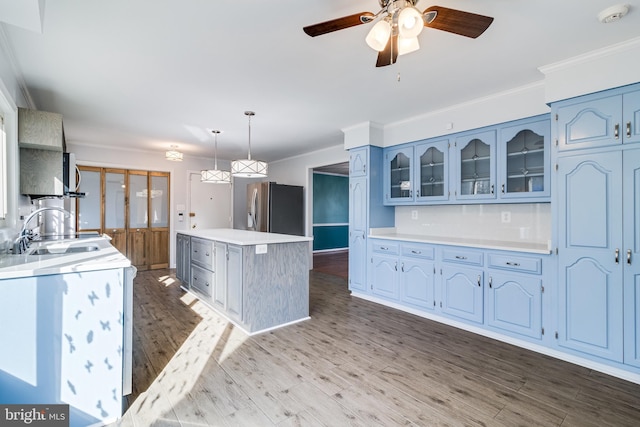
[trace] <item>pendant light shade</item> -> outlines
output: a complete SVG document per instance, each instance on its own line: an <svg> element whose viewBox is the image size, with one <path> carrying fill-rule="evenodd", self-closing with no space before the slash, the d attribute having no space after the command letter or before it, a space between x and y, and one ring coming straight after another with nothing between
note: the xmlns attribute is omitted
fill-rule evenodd
<svg viewBox="0 0 640 427"><path fill-rule="evenodd" d="M231 172L234 177L253 178L267 177L267 163L262 161L251 159L251 117L255 115L255 113L251 111L245 111L245 114L248 118L249 125L248 126L249 133L248 134L248 155L247 159L238 160L234 160L231 165Z"/></svg>
<svg viewBox="0 0 640 427"><path fill-rule="evenodd" d="M422 13L412 6L404 7L399 13L398 18L398 30L400 36L407 38L417 37L421 32L424 27L424 19Z"/></svg>
<svg viewBox="0 0 640 427"><path fill-rule="evenodd" d="M177 150L178 147L176 145L172 145L170 150L166 151L165 156L166 160L173 161L182 161L183 159L183 153L178 151Z"/></svg>
<svg viewBox="0 0 640 427"><path fill-rule="evenodd" d="M218 130L213 130L212 132L214 135L214 169L206 170L201 170L201 182L206 183L223 184L227 184L231 182L231 176L229 171L218 170L217 161L217 136L222 132Z"/></svg>
<svg viewBox="0 0 640 427"><path fill-rule="evenodd" d="M382 19L373 26L366 37L365 41L371 48L379 52L384 50L388 40L391 33L391 26L387 20Z"/></svg>

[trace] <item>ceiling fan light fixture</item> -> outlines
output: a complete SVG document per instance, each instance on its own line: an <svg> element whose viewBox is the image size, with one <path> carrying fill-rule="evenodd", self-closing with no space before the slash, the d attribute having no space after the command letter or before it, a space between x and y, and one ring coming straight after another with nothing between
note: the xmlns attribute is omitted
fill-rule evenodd
<svg viewBox="0 0 640 427"><path fill-rule="evenodd" d="M248 118L248 155L247 159L235 160L231 162L231 173L233 177L252 178L259 178L266 177L268 166L266 162L251 159L251 117L256 114L252 111L245 111L245 114Z"/></svg>
<svg viewBox="0 0 640 427"><path fill-rule="evenodd" d="M391 26L386 19L382 19L375 24L371 29L368 34L365 40L369 47L379 52L383 51L391 34Z"/></svg>
<svg viewBox="0 0 640 427"><path fill-rule="evenodd" d="M410 37L410 38L399 36L398 39L398 55L404 55L416 51L420 48L418 38L416 37Z"/></svg>
<svg viewBox="0 0 640 427"><path fill-rule="evenodd" d="M218 130L213 130L212 132L214 135L214 169L206 170L201 170L201 182L206 183L222 184L226 184L231 183L231 175L229 171L218 170L217 161L217 136L222 132Z"/></svg>
<svg viewBox="0 0 640 427"><path fill-rule="evenodd" d="M421 32L424 27L424 21L423 14L414 7L412 5L404 8L399 12L398 19L398 29L399 35L406 38L417 37Z"/></svg>

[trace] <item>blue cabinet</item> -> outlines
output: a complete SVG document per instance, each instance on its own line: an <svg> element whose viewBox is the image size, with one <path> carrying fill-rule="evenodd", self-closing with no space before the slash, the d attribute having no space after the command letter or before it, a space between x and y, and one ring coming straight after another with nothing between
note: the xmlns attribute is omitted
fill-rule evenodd
<svg viewBox="0 0 640 427"><path fill-rule="evenodd" d="M349 184L349 256L348 263L349 289L353 290L366 291L366 272L367 246L366 242L367 224L367 193L368 181L366 177L350 177Z"/></svg>
<svg viewBox="0 0 640 427"><path fill-rule="evenodd" d="M606 359L621 362L623 357L623 273L621 266L622 258L622 153L618 151L595 154L584 154L558 158L558 173L559 285L559 320L558 345Z"/></svg>
<svg viewBox="0 0 640 427"><path fill-rule="evenodd" d="M550 198L550 119L547 115L540 117L518 121L508 126L501 127L499 131L498 160L498 166L500 189L498 196L501 199L531 199L543 197Z"/></svg>
<svg viewBox="0 0 640 427"><path fill-rule="evenodd" d="M471 321L478 323L483 323L483 293L484 271L479 268L471 268L446 265L441 268L441 310L444 314Z"/></svg>
<svg viewBox="0 0 640 427"><path fill-rule="evenodd" d="M488 274L485 305L486 321L488 326L517 335L539 339L542 339L542 319L543 315L542 306L543 284L541 276L543 260L539 257L515 255L511 253L491 253L487 254L488 264Z"/></svg>
<svg viewBox="0 0 640 427"><path fill-rule="evenodd" d="M454 146L454 161L456 165L455 176L455 196L457 200L474 200L495 199L496 165L496 133L494 129L473 133L466 133L457 137Z"/></svg>
<svg viewBox="0 0 640 427"><path fill-rule="evenodd" d="M557 122L558 147L560 151L599 147L614 147L623 144L635 143L640 141L640 92L638 86L634 86L636 90L631 92L629 88L623 88L581 97L576 100L563 101L555 104L552 108L552 114Z"/></svg>
<svg viewBox="0 0 640 427"><path fill-rule="evenodd" d="M624 328L625 336L624 363L640 368L640 149L626 150L623 154L623 208L622 212L624 224L623 242L624 254L620 255L624 258L620 261L624 266Z"/></svg>
<svg viewBox="0 0 640 427"><path fill-rule="evenodd" d="M395 210L391 207L383 206L382 199L382 149L374 146L366 146L350 150L349 206L349 290L357 292L368 292L367 281L367 236L369 228L386 227L393 227L395 222Z"/></svg>
<svg viewBox="0 0 640 427"><path fill-rule="evenodd" d="M435 256L435 250L433 246L416 243L409 243L403 242L401 245L401 256L399 260L400 266L400 301L405 304L421 309L434 310L436 305L436 291L435 268L434 260Z"/></svg>
<svg viewBox="0 0 640 427"><path fill-rule="evenodd" d="M396 148L384 151L384 199L386 204L397 204L410 203L414 202L415 198L413 166L413 157L414 153L413 146L404 146L401 148Z"/></svg>
<svg viewBox="0 0 640 427"><path fill-rule="evenodd" d="M449 139L441 139L428 142L416 144L414 149L415 161L415 174L413 182L415 183L414 199L418 204L422 204L445 201L449 199L450 192L449 187L450 176L449 167Z"/></svg>

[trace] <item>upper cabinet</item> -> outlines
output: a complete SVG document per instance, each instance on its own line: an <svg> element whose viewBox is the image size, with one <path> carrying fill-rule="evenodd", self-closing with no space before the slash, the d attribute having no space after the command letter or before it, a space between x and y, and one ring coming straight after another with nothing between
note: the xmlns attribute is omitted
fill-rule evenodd
<svg viewBox="0 0 640 427"><path fill-rule="evenodd" d="M414 202L414 196L415 192L413 178L413 162L414 150L413 146L405 146L402 148L396 148L385 151L384 158L384 182L383 186L384 190L384 198L385 204L397 204L410 203Z"/></svg>
<svg viewBox="0 0 640 427"><path fill-rule="evenodd" d="M64 151L64 136L63 131L62 114L19 108L18 111L18 142L20 147L59 151Z"/></svg>
<svg viewBox="0 0 640 427"><path fill-rule="evenodd" d="M459 200L468 200L495 199L495 170L496 148L496 130L489 130L481 132L466 134L457 137L454 146L454 157L457 168L454 172L455 180L455 197Z"/></svg>
<svg viewBox="0 0 640 427"><path fill-rule="evenodd" d="M449 197L449 139L444 139L426 143L420 143L415 146L415 177L416 189L415 200L421 203L425 203L439 201L446 201Z"/></svg>
<svg viewBox="0 0 640 427"><path fill-rule="evenodd" d="M436 138L384 149L384 205L407 205L473 203L550 202L550 119L548 115L542 115L453 135L449 138Z"/></svg>
<svg viewBox="0 0 640 427"><path fill-rule="evenodd" d="M560 151L576 149L613 146L640 142L640 90L623 93L625 87L617 90L594 94L581 97L579 103L574 100L569 100L556 103L552 108L552 113L557 123L557 144Z"/></svg>
<svg viewBox="0 0 640 427"><path fill-rule="evenodd" d="M548 117L535 120L524 120L500 129L499 146L499 159L497 163L501 166L499 172L499 197L503 199L514 198L523 198L550 197L550 151L549 147L550 135L550 121Z"/></svg>

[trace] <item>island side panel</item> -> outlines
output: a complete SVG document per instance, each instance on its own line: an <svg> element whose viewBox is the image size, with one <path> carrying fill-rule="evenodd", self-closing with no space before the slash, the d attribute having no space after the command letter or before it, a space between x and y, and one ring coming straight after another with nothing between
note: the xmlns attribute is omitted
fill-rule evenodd
<svg viewBox="0 0 640 427"><path fill-rule="evenodd" d="M256 254L256 246L243 246L243 274L244 278L243 301L243 323L250 333L303 319L309 317L309 242L296 242L273 244L267 245L267 253Z"/></svg>

